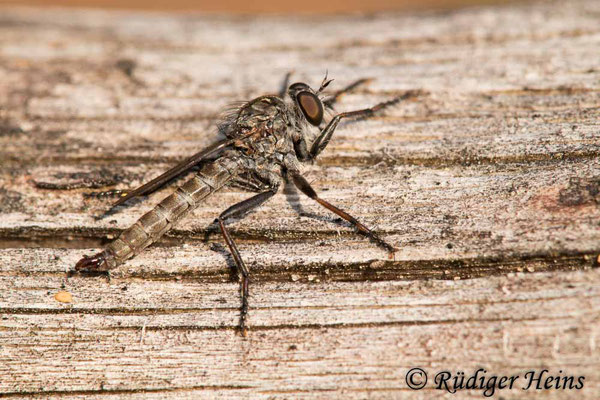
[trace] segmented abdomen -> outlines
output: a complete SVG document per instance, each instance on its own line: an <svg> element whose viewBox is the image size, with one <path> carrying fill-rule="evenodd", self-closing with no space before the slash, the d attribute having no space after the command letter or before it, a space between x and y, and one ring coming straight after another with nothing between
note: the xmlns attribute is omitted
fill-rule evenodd
<svg viewBox="0 0 600 400"><path fill-rule="evenodd" d="M105 263L104 269L112 269L134 256L156 241L169 230L181 219L198 206L202 200L221 188L234 176L238 167L235 161L227 158L222 158L205 166L196 175L181 186L172 194L160 202L155 208L144 215L133 225L121 233L119 237L109 244L104 251Z"/></svg>

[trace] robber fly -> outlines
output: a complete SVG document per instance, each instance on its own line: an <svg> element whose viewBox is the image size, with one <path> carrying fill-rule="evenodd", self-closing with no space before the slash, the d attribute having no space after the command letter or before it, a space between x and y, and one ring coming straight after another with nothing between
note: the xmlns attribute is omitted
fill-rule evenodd
<svg viewBox="0 0 600 400"><path fill-rule="evenodd" d="M123 232L102 251L90 257L85 256L75 264L75 271L109 271L131 258L156 241L212 194L227 185L242 187L257 194L226 209L215 220L231 253L240 278L241 306L239 327L243 336L247 333L246 322L248 311L250 272L243 260L232 237L226 227L225 222L232 217L238 217L260 206L276 194L283 180L291 181L301 192L350 223L361 233L392 254L396 249L349 214L321 198L300 173L300 163L314 160L327 146L337 126L343 118L367 118L379 111L400 101L408 95L378 104L371 108L333 115L333 105L342 94L350 91L367 80L360 80L337 92L328 99L321 99L321 92L332 82L326 77L316 91L304 83L294 83L288 87L289 73L279 95L267 95L256 98L225 114L218 126L218 130L226 138L199 152L151 181L128 193L124 193L114 206L118 206L135 197L150 194L171 180L201 164L199 172Z"/></svg>

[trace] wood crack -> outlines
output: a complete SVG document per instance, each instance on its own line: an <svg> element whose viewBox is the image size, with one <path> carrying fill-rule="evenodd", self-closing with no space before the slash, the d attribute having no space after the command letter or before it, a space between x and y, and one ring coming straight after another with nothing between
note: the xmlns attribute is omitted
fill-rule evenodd
<svg viewBox="0 0 600 400"><path fill-rule="evenodd" d="M287 265L284 270L279 264L253 266L252 278L253 282L290 282L290 273L296 276L295 280L329 282L416 280L446 280L469 279L518 273L585 270L598 267L598 250L588 252L558 252L506 255L491 257L399 261L389 260L373 260L361 262L343 262L307 263ZM231 282L231 272L226 264L221 267L201 270L186 268L181 271L172 272L130 269L125 272L119 270L113 271L113 279L141 279L145 281L220 282ZM33 277L53 276L57 277L66 276L64 271L12 271L0 274L0 276L22 276Z"/></svg>
<svg viewBox="0 0 600 400"><path fill-rule="evenodd" d="M398 154L391 155L383 153L364 156L322 156L318 162L320 166L327 167L333 166L340 167L371 166L381 165L392 166L418 166L438 168L478 165L484 166L493 165L532 164L559 163L566 161L575 161L594 160L600 158L600 145L598 149L533 153L513 155L499 155L489 156L476 154L453 157L419 156L405 156ZM142 164L154 164L159 163L175 165L184 159L165 157L150 157L130 156L126 158L118 157L43 157L36 160L35 165L39 167L46 165L61 165L68 166L72 165L101 166L136 166ZM15 169L30 167L34 160L6 157L4 167Z"/></svg>
<svg viewBox="0 0 600 400"><path fill-rule="evenodd" d="M104 395L120 395L152 393L170 393L187 392L201 390L211 391L226 390L239 390L252 389L252 386L244 385L224 385L204 386L199 386L174 387L152 388L118 389L105 389L73 390L50 390L28 391L6 391L0 393L0 398L22 398L24 397L37 398L41 395L48 396L81 396Z"/></svg>

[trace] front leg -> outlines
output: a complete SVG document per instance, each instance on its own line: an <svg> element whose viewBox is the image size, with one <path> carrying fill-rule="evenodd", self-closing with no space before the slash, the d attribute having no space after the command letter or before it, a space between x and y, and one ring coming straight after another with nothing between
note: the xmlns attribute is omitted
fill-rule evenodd
<svg viewBox="0 0 600 400"><path fill-rule="evenodd" d="M221 231L227 245L231 253L239 275L241 279L241 294L242 302L240 318L240 331L243 336L247 336L247 331L246 322L248 311L249 283L249 270L245 264L233 239L226 228L225 224L225 220L229 218L245 214L251 210L258 207L272 197L277 192L277 188L273 188L268 191L263 192L236 204L230 207L222 213L217 219Z"/></svg>
<svg viewBox="0 0 600 400"><path fill-rule="evenodd" d="M371 78L364 78L353 82L347 86L341 89L334 93L331 97L327 99L323 102L326 107L332 108L342 95L351 92L358 87L371 81Z"/></svg>
<svg viewBox="0 0 600 400"><path fill-rule="evenodd" d="M374 116L376 112L396 104L401 101L409 97L413 96L413 92L408 92L403 95L394 99L380 103L370 108L337 114L327 125L321 132L313 143L309 152L309 159L314 159L323 151L328 144L334 132L342 118L347 118L351 117L356 118L368 118Z"/></svg>

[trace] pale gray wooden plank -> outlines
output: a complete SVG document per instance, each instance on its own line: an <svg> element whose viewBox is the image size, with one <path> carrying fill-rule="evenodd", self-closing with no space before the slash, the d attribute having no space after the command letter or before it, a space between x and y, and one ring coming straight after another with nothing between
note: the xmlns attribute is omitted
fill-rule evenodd
<svg viewBox="0 0 600 400"><path fill-rule="evenodd" d="M598 338L599 168L598 110L600 73L597 62L600 7L595 1L578 1L472 8L445 14L386 15L303 18L281 17L240 18L2 7L0 25L0 263L0 371L0 396L19 398L374 398L482 398L481 390L444 395L430 386L419 393L408 389L403 377L410 367L471 372L482 366L494 374L519 374L534 369L587 377L583 391L544 391L544 398L596 399L598 391ZM296 69L295 78L317 84L327 68L339 88L357 78L375 78L367 85L341 99L338 110L361 108L413 90L414 96L372 120L342 125L320 161L305 172L323 197L352 212L401 249L393 260L307 199L283 195L231 227L253 273L249 337L244 340L234 333L239 304L237 283L231 281L231 263L217 235L204 242L205 227L223 207L248 195L231 189L210 200L159 244L113 272L111 282L102 277L65 277L72 264L140 216L167 193L167 189L114 216L97 222L92 217L105 210L110 201L86 199L83 194L103 188L135 186L216 139L214 120L228 102L275 91L284 73ZM518 389L499 392L502 397L529 398L533 392ZM73 304L58 303L53 296L61 289L73 294Z"/></svg>

